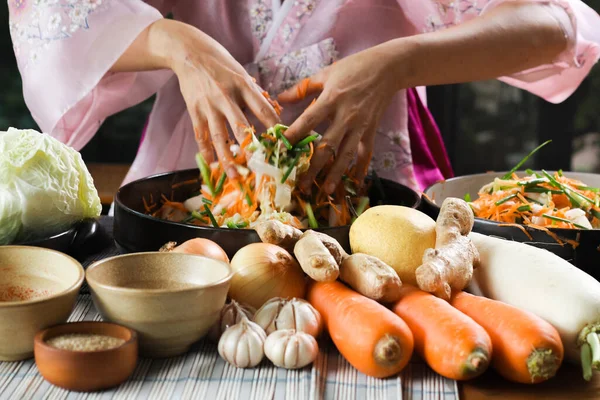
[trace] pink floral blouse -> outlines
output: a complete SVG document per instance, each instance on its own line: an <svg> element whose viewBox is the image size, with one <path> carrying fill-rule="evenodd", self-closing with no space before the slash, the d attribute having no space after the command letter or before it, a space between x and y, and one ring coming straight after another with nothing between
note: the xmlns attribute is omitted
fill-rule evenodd
<svg viewBox="0 0 600 400"><path fill-rule="evenodd" d="M567 98L586 76L600 56L600 17L580 0L284 0L148 0L8 0L10 15L10 31L23 83L24 98L40 129L79 150L94 136L104 119L157 93L157 98L148 122L146 134L125 182L161 172L194 167L195 142L191 123L175 77L169 70L133 73L108 73L111 66L145 27L172 11L174 18L198 27L221 43L273 96L338 59L391 39L444 28L478 16L505 1L538 1L555 4L554 9L574 44L554 63L501 79L505 82L532 92L552 102L560 102ZM395 97L379 126L372 166L380 176L400 182L418 190L442 176L442 171L429 171L426 178L415 165L410 144L407 91L401 91ZM302 103L284 108L283 121L289 124L303 111L310 99ZM419 101L425 103L424 89L418 88Z"/></svg>

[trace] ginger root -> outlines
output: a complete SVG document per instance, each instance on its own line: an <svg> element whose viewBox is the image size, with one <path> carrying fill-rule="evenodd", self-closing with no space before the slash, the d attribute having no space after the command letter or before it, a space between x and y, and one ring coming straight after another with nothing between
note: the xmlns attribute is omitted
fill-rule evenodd
<svg viewBox="0 0 600 400"><path fill-rule="evenodd" d="M259 223L255 228L262 242L277 245L289 251L293 251L295 245L302 235L302 231L290 225L287 225L277 220L269 220Z"/></svg>
<svg viewBox="0 0 600 400"><path fill-rule="evenodd" d="M339 275L339 264L336 258L332 253L330 248L335 248L335 243L341 250L341 246L332 238L326 235L310 230L303 233L301 237L296 243L294 247L294 254L304 272L311 278L317 281L326 282L335 281ZM327 239L327 243L323 240Z"/></svg>
<svg viewBox="0 0 600 400"><path fill-rule="evenodd" d="M356 253L345 258L340 266L340 279L361 294L376 301L389 302L394 302L400 299L400 288L402 283L396 271L391 267L376 257L360 253Z"/></svg>
<svg viewBox="0 0 600 400"><path fill-rule="evenodd" d="M467 236L472 230L474 223L474 215L468 204L463 200L455 198L447 198L443 203L436 224L436 242L435 249L427 249L423 256L423 263L415 271L417 283L420 289L431 293L446 300L450 299L453 291L463 290L471 281L473 273L479 262L479 254L475 246Z"/></svg>

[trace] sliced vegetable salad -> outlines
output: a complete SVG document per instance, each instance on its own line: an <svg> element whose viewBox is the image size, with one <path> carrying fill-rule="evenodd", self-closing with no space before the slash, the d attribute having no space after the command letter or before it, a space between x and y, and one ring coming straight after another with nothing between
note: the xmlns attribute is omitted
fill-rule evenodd
<svg viewBox="0 0 600 400"><path fill-rule="evenodd" d="M333 196L328 196L321 188L326 175L327 167L315 180L312 193L306 195L296 188L297 177L308 170L315 148L319 146L321 136L314 133L293 146L283 135L287 127L278 123L259 136L249 127L247 137L239 146L234 144L231 148L239 175L239 179L229 179L219 162L208 164L199 152L196 157L202 181L201 190L194 196L182 202L174 202L163 196L160 208L156 209L151 205L146 205L147 212L158 218L198 225L237 229L252 228L261 221L275 219L299 229L346 225L368 208L370 199L358 195L357 182L346 173Z"/></svg>
<svg viewBox="0 0 600 400"><path fill-rule="evenodd" d="M539 173L528 170L526 176L518 176L515 172L531 155L549 142L546 142L537 148L507 174L482 187L478 192L479 198L471 202L469 194L465 198L472 208L476 217L512 224L521 224L544 228L589 229L600 229L600 189L587 186L582 182L567 177L560 171L551 174L543 170Z"/></svg>

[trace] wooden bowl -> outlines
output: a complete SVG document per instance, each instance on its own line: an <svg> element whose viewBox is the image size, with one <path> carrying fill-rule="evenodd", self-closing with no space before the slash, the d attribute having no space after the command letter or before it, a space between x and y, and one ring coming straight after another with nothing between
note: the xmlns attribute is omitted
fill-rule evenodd
<svg viewBox="0 0 600 400"><path fill-rule="evenodd" d="M71 313L84 278L84 271L80 263L68 256L53 250L38 247L20 246L0 246L0 361L16 361L33 357L34 337L41 329L66 322Z"/></svg>
<svg viewBox="0 0 600 400"><path fill-rule="evenodd" d="M145 357L158 358L177 356L184 353L197 341L203 337L217 320L220 312L224 305L233 273L229 264L202 256L180 253L167 253L152 252L122 255L102 260L88 267L86 275L95 306L105 320L114 322L134 329L139 335L140 354Z"/></svg>
<svg viewBox="0 0 600 400"><path fill-rule="evenodd" d="M125 327L110 323L90 321L64 324L45 329L36 335L34 341L34 348L35 360L39 371L46 380L54 385L71 391L88 392L111 388L120 384L128 379L134 371L137 363L138 353L138 340L136 332ZM87 351L75 351L56 348L48 344L48 340L66 334L95 334L122 339L126 342L118 347L105 350Z"/></svg>

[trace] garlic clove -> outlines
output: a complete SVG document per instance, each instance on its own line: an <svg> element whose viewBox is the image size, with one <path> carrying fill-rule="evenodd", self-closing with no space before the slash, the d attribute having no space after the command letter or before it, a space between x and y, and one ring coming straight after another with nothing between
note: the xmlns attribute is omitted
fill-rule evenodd
<svg viewBox="0 0 600 400"><path fill-rule="evenodd" d="M262 328L257 324L245 318L238 323L226 329L219 340L218 347L219 354L224 360L238 368L249 368L254 367L260 363L264 356L264 343L266 339L266 335Z"/></svg>
<svg viewBox="0 0 600 400"><path fill-rule="evenodd" d="M267 358L275 365L282 368L291 369L295 369L302 368L314 362L318 354L319 350L318 344L315 338L306 332L296 331L292 329L278 330L270 334L267 338L264 344L264 352Z"/></svg>
<svg viewBox="0 0 600 400"><path fill-rule="evenodd" d="M260 325L268 334L281 329L292 329L305 332L317 338L322 329L322 319L320 314L310 303L303 299L293 298L289 300L281 298L273 298L263 305L254 315L254 321Z"/></svg>
<svg viewBox="0 0 600 400"><path fill-rule="evenodd" d="M229 327L240 322L244 318L252 319L256 311L253 307L232 300L224 306L220 313L219 319L211 328L208 334L209 339L217 343L219 339L224 331Z"/></svg>

